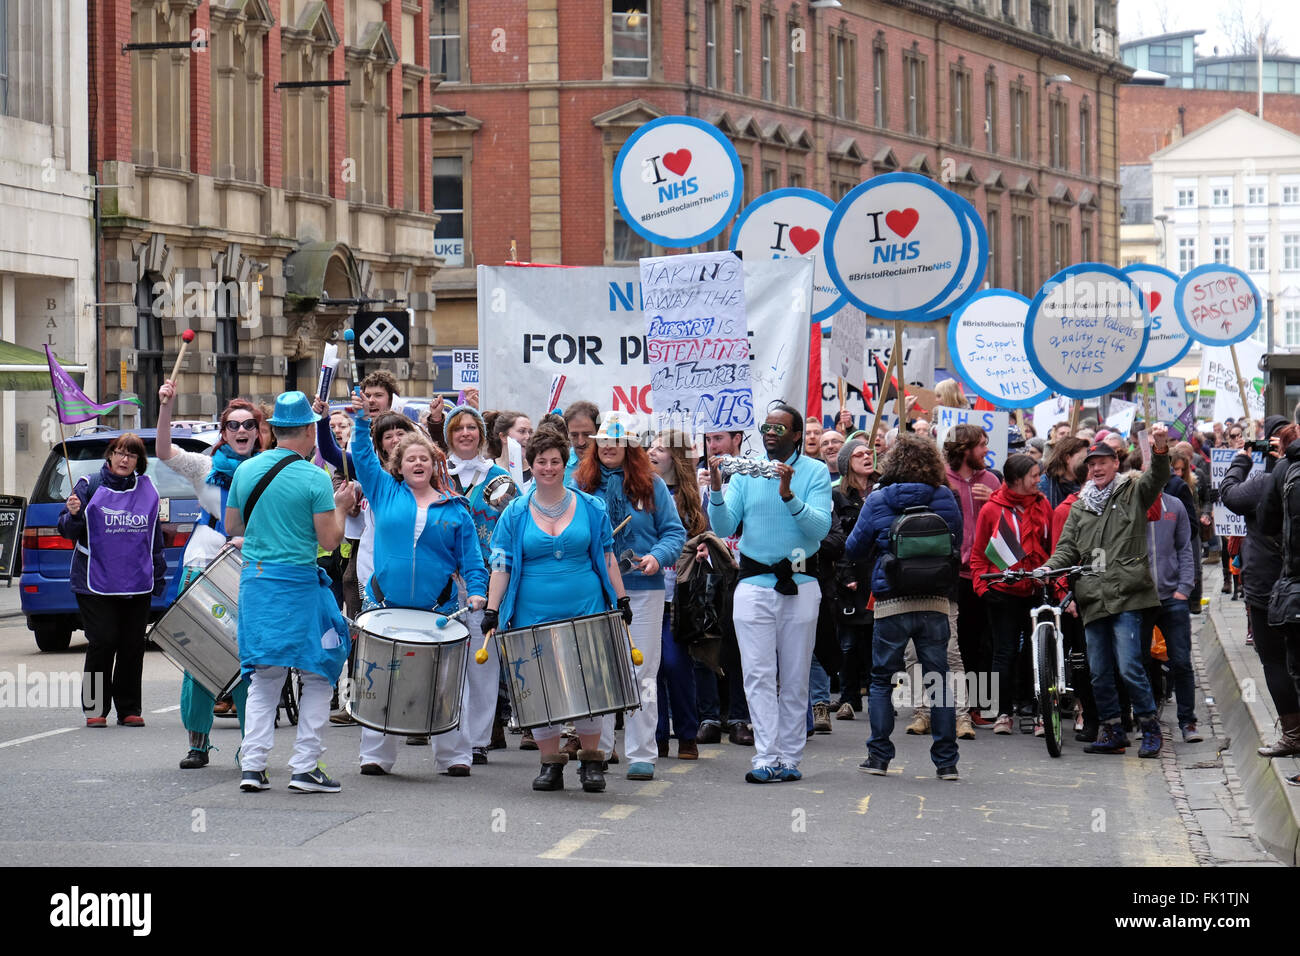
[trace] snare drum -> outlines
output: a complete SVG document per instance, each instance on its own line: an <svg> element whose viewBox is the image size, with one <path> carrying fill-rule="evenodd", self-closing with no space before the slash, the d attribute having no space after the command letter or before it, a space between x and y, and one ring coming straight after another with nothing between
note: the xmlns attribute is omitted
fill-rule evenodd
<svg viewBox="0 0 1300 956"><path fill-rule="evenodd" d="M153 626L148 638L159 646L170 660L186 671L215 698L220 697L238 682L240 673L237 626L239 584L243 561L240 549L227 544L201 574L188 585L168 611Z"/></svg>
<svg viewBox="0 0 1300 956"><path fill-rule="evenodd" d="M450 732L459 726L470 636L467 628L458 621L448 619L444 627L436 626L442 615L430 611L402 608L375 608L356 617L356 656L352 681L345 694L347 711L363 726L395 736L431 736Z"/></svg>
<svg viewBox="0 0 1300 956"><path fill-rule="evenodd" d="M612 611L502 632L497 637L515 718L520 728L531 728L641 707L639 690L631 661L631 641L620 611Z"/></svg>

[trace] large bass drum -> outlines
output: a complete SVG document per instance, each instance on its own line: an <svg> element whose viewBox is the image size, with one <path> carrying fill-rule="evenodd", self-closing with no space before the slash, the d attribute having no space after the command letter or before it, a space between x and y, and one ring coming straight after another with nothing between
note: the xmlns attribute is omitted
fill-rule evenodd
<svg viewBox="0 0 1300 956"><path fill-rule="evenodd" d="M516 722L520 728L531 728L641 707L640 695L631 660L631 641L620 611L612 611L501 632L497 636Z"/></svg>
<svg viewBox="0 0 1300 956"><path fill-rule="evenodd" d="M442 628L436 622L445 616L429 611L401 608L375 608L356 617L356 658L351 686L345 686L346 708L356 721L366 727L391 735L430 736L451 732L459 725L469 644L469 630L458 621L448 619Z"/></svg>
<svg viewBox="0 0 1300 956"><path fill-rule="evenodd" d="M239 584L243 561L240 549L228 544L220 551L203 572L188 585L172 606L154 625L148 636L170 660L186 671L215 698L220 697L238 682L240 674L237 625Z"/></svg>

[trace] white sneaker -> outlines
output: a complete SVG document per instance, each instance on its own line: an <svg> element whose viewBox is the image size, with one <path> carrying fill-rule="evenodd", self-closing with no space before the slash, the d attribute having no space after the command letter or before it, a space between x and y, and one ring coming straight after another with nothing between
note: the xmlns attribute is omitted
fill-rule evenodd
<svg viewBox="0 0 1300 956"><path fill-rule="evenodd" d="M1012 734L1012 718L1006 714L999 714L995 722L993 731L995 735L1008 735Z"/></svg>

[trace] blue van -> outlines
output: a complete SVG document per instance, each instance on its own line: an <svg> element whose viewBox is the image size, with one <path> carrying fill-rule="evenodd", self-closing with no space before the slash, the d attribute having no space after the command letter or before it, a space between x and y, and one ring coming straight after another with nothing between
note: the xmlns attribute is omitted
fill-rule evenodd
<svg viewBox="0 0 1300 956"><path fill-rule="evenodd" d="M60 536L56 522L77 479L100 471L108 444L123 431L100 425L88 425L66 439L67 455L72 467L72 481L68 478L62 443L53 447L30 496L22 539L21 606L40 651L55 652L68 649L73 631L82 628L78 606L69 581L74 543ZM149 454L147 473L161 495L160 514L169 580L173 580L200 509L190 482L161 463L154 455L155 429L140 429L135 432L141 437ZM183 450L207 452L219 438L218 424L207 422L176 422L172 428L172 442ZM175 588L169 587L163 596L152 599L151 621L160 617L174 598Z"/></svg>

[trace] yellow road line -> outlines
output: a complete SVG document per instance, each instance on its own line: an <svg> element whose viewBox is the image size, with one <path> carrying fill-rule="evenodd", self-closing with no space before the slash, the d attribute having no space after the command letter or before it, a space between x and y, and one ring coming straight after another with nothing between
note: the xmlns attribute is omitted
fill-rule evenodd
<svg viewBox="0 0 1300 956"><path fill-rule="evenodd" d="M549 849L539 855L539 859L565 859L584 846L597 835L605 831L590 829L579 829L566 836Z"/></svg>
<svg viewBox="0 0 1300 956"><path fill-rule="evenodd" d="M625 819L639 808L635 805L614 805L600 815L602 819L618 820Z"/></svg>
<svg viewBox="0 0 1300 956"><path fill-rule="evenodd" d="M719 755L719 751L713 750L701 750L699 753L699 759L716 759Z"/></svg>
<svg viewBox="0 0 1300 956"><path fill-rule="evenodd" d="M676 765L667 770L668 773L681 774L689 772L692 768L692 764L688 762Z"/></svg>
<svg viewBox="0 0 1300 956"><path fill-rule="evenodd" d="M632 795L638 796L651 797L662 795L672 785L670 781L657 780L646 783Z"/></svg>
<svg viewBox="0 0 1300 956"><path fill-rule="evenodd" d="M860 815L865 815L868 811L871 795L867 795L859 801L857 810L855 812Z"/></svg>

